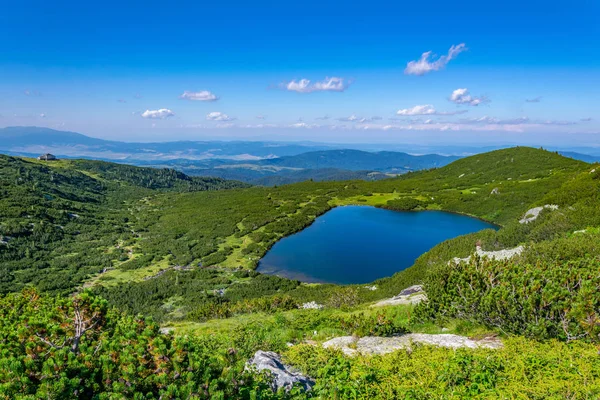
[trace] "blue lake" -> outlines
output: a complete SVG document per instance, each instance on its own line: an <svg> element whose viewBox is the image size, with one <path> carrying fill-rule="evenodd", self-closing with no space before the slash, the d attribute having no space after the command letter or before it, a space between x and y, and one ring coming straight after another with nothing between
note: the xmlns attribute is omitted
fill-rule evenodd
<svg viewBox="0 0 600 400"><path fill-rule="evenodd" d="M367 283L410 267L419 256L440 242L454 237L488 228L496 229L496 226L472 217L439 211L403 212L392 211L368 206L346 206L335 208L316 219L312 225L300 232L279 241L272 248L261 260L257 270L262 273L271 274L307 282L321 282L342 284Z"/></svg>

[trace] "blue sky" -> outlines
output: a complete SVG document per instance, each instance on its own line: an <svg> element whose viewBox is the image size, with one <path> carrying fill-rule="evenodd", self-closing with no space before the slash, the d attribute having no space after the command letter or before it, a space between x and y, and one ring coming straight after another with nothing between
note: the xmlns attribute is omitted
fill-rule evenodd
<svg viewBox="0 0 600 400"><path fill-rule="evenodd" d="M35 125L82 132L97 137L133 141L155 141L189 139L257 139L411 143L415 142L472 143L514 142L534 144L597 144L600 128L600 30L598 1L586 0L567 5L554 1L452 1L407 2L393 1L345 2L226 1L222 2L42 2L25 0L4 5L0 22L0 126Z"/></svg>

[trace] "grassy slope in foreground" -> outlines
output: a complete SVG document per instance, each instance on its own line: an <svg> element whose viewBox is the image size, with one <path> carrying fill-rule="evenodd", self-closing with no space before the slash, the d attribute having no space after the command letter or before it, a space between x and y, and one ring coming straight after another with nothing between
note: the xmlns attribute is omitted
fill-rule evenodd
<svg viewBox="0 0 600 400"><path fill-rule="evenodd" d="M234 271L226 269L172 270L154 279L119 288L131 306L136 300L135 287L143 300L158 290L162 297L153 300L169 300L169 311L177 307L178 298L168 298L168 289L196 283L226 286L225 297L213 295L211 285L193 291L196 300L213 298L219 302L198 304L191 314L209 316L211 311L227 312L226 304L237 305L245 315L201 324L201 331L210 335L185 335L174 338L159 334L156 325L112 312L100 329L85 338L81 357L36 342L35 328L60 340L62 332L54 329L72 307L55 308L55 301L28 294L3 298L8 307L0 307L0 345L10 362L0 363L0 390L13 398L26 391L39 397L58 396L73 397L74 390L93 390L106 396L129 397L139 394L184 398L193 393L224 398L286 398L284 394L273 395L263 381L244 374L244 363L258 349L282 352L287 361L314 377L317 384L311 393L292 392L288 398L570 398L594 398L600 394L600 381L596 346L582 341L563 343L553 340L542 342L518 337L504 338L504 350L469 349L453 350L417 346L411 351L398 351L384 356L345 358L340 353L302 342L340 334L388 334L396 329L436 332L448 327L452 332L474 335L490 332L467 321L447 320L421 325L413 321L413 309L396 306L376 311L357 304L392 287L400 281L381 282L376 292L356 287L321 286L317 290L280 278L253 275L253 271ZM478 238L488 248L526 241L532 246L524 255L524 262L539 260L564 262L596 252L597 230L587 229L585 234L571 232L586 226L600 226L599 204L600 174L590 172L591 166L549 157L548 167L525 173L510 171L490 177L467 164L454 171L437 170L387 182L382 187L358 182L344 182L329 188L313 184L295 185L267 193L266 199L276 206L278 218L260 227L248 223L250 235L274 222L274 232L280 232L308 208L319 210L340 202L364 202L408 208L444 208L462 212L467 206L474 215L482 215L495 205L507 205L493 217L504 225L496 236L488 231L446 242L422 257L422 268L447 265L448 258L468 250ZM206 197L194 194L160 195L144 200L158 216L141 233L144 238L161 219L164 212L183 198L190 208ZM209 204L232 199L222 205L228 212L243 216L244 202L235 201L265 192L247 190L211 193ZM533 223L521 226L511 215L520 216L530 205L558 203L560 212L545 212ZM314 298L330 306L322 311L278 308L290 303L281 294L288 293L293 302ZM16 331L38 347L28 351L17 343ZM499 162L519 163L509 152L492 154ZM518 154L544 160L545 154L528 149ZM167 246L185 245L181 229ZM146 356L144 364L130 367L141 353ZM234 226L241 232L248 227L241 221ZM568 292L560 291L561 301L568 300ZM498 194L490 195L493 187L501 187ZM93 307L103 307L103 302L92 302ZM460 181L470 173L472 180ZM228 314L211 314L222 319ZM515 306L521 305L523 299L516 299ZM158 203L164 198L172 203Z"/></svg>

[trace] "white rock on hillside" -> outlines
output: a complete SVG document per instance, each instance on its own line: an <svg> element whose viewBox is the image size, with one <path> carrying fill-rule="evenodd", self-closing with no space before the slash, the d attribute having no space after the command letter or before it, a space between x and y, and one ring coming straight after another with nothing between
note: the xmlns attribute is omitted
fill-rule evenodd
<svg viewBox="0 0 600 400"><path fill-rule="evenodd" d="M486 338L478 340L462 336L451 334L431 334L414 333L391 337L377 337L371 336L359 338L351 336L338 337L325 342L321 346L328 348L340 349L345 355L352 356L359 354L385 354L393 352L397 350L410 348L414 343L451 348L484 348L497 349L503 346L502 342L497 338Z"/></svg>
<svg viewBox="0 0 600 400"><path fill-rule="evenodd" d="M260 371L269 371L273 378L272 387L275 392L280 388L284 388L287 391L291 390L295 384L299 384L306 390L310 390L314 384L314 381L289 366L283 364L280 356L274 352L268 352L259 350L255 354L247 363L247 367L253 367Z"/></svg>
<svg viewBox="0 0 600 400"><path fill-rule="evenodd" d="M421 285L414 285L401 291L398 295L391 298L382 300L372 305L371 307L375 307L396 305L400 305L417 304L427 299L426 294L423 289Z"/></svg>
<svg viewBox="0 0 600 400"><path fill-rule="evenodd" d="M324 306L315 302L316 301L313 301L305 303L300 307L303 309L319 309L319 310L324 308Z"/></svg>
<svg viewBox="0 0 600 400"><path fill-rule="evenodd" d="M557 205L543 205L545 206L535 207L533 208L528 210L523 217L523 218L519 220L519 223L524 224L526 224L533 221L537 219L540 213L543 209L555 210L559 209Z"/></svg>
<svg viewBox="0 0 600 400"><path fill-rule="evenodd" d="M476 246L475 254L482 258L486 257L490 259L501 260L505 260L521 254L525 248L523 246L519 246L511 249L506 249L495 251L486 251L482 250L480 246ZM454 264L458 264L461 262L470 262L471 256L464 258L455 257L452 261Z"/></svg>

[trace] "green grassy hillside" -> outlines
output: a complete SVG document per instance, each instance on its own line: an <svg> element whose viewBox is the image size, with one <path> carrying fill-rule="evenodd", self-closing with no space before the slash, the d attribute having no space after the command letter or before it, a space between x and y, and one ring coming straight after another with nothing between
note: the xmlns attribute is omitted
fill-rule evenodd
<svg viewBox="0 0 600 400"><path fill-rule="evenodd" d="M248 186L240 183L211 178L191 178L171 170L157 170L110 163L80 160L70 161L63 160L48 162L4 156L0 157L0 292L17 291L25 284L34 282L40 289L55 291L71 290L85 279L128 258L124 243L135 240L137 236L129 224L130 213L128 205L150 195L167 191L183 192L213 190Z"/></svg>
<svg viewBox="0 0 600 400"><path fill-rule="evenodd" d="M92 393L117 398L190 398L563 398L586 399L600 396L600 370L596 364L600 314L598 243L600 239L600 168L539 149L512 148L461 159L445 167L375 182L308 182L272 188L246 187L227 181L200 181L169 171L158 171L76 160L45 163L8 157L1 158L0 283L3 292L19 292L28 282L38 287L0 298L0 398L90 397ZM345 286L308 284L253 272L259 258L278 240L307 226L325 211L343 204L364 204L401 210L445 210L477 216L501 225L498 231L486 230L445 241L419 257L411 268L368 285ZM417 346L382 356L345 358L340 351L320 348L320 343L336 335L385 336L406 332L451 333L477 337L501 337L505 347L500 350L472 349L452 350L428 346ZM316 384L312 392L272 393L267 378L244 370L245 361L258 349L276 351L297 368L315 378ZM416 307L405 305L370 308L373 301L394 296L408 285L424 283L429 300ZM99 320L76 351L67 351L60 343L73 344L73 310ZM485 252L524 246L519 256L498 262L476 257L457 263L454 258L472 256L477 243ZM558 209L545 209L528 224L518 222L531 207L553 204ZM43 292L70 293L82 285L91 289L73 297L50 297ZM308 300L324 305L322 310L299 309ZM159 333L157 323L174 331L174 335Z"/></svg>

